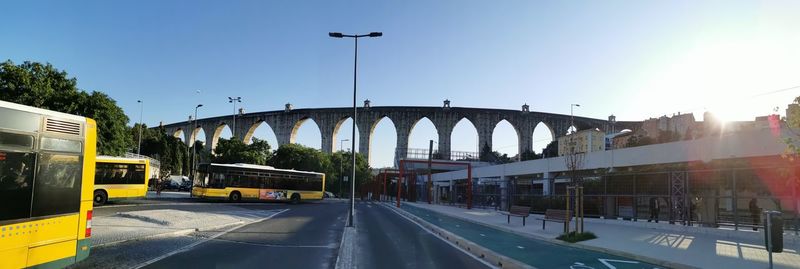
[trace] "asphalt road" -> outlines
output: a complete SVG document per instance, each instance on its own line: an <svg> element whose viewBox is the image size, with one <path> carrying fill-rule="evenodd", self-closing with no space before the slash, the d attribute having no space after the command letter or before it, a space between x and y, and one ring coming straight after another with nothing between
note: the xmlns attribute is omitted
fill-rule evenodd
<svg viewBox="0 0 800 269"><path fill-rule="evenodd" d="M73 268L140 268L190 268L194 269L211 268L334 268L336 262L349 204L344 201L330 200L293 205L281 203L207 203L193 199L185 200L180 199L169 202L148 200L114 204L95 208L95 216L106 216L122 212L159 209L173 209L203 212L230 210L230 206L256 210L287 210L262 221L235 228L198 232L183 235L154 237L94 248L88 260L78 264ZM489 268L482 263L436 237L409 220L377 204L358 202L357 206L356 253L355 265L359 268Z"/></svg>
<svg viewBox="0 0 800 269"><path fill-rule="evenodd" d="M356 226L358 247L356 251L356 263L358 268L489 268L484 264L436 237L419 226L395 213L377 204L371 203L356 203Z"/></svg>
<svg viewBox="0 0 800 269"><path fill-rule="evenodd" d="M298 205L285 205L288 210L267 220L247 225L200 244L186 251L172 255L149 265L143 268L320 268L334 268L347 210L346 203L307 203Z"/></svg>

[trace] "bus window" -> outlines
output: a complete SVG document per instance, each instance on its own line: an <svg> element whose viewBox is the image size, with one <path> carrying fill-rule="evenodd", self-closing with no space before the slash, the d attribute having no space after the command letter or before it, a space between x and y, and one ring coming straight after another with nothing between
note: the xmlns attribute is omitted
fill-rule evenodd
<svg viewBox="0 0 800 269"><path fill-rule="evenodd" d="M128 167L128 172L129 178L128 176L127 184L144 184L145 180L145 165L143 164L130 164Z"/></svg>
<svg viewBox="0 0 800 269"><path fill-rule="evenodd" d="M80 207L81 179L82 166L81 157L76 155L68 155L45 153L39 155L38 171L34 185L34 191L31 216L35 217L78 212ZM43 195L35 195L39 193Z"/></svg>
<svg viewBox="0 0 800 269"><path fill-rule="evenodd" d="M35 159L35 154L31 153L23 153L7 152L0 150L0 202L3 208L0 212L0 221L26 218L30 218L30 205L32 197L33 170Z"/></svg>
<svg viewBox="0 0 800 269"><path fill-rule="evenodd" d="M211 176L208 181L208 187L211 188L224 188L224 183L225 175L222 173L212 173Z"/></svg>
<svg viewBox="0 0 800 269"><path fill-rule="evenodd" d="M29 135L16 134L10 133L0 132L0 145L6 146L10 146L21 147L29 149L33 149L33 140L34 140L33 136Z"/></svg>

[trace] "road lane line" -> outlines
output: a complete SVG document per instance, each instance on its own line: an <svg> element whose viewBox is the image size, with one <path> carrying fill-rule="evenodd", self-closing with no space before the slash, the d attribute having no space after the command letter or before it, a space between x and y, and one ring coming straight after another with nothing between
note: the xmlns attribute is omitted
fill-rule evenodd
<svg viewBox="0 0 800 269"><path fill-rule="evenodd" d="M219 242L234 243L255 246L269 247L280 248L321 248L334 249L338 247L338 244L320 245L280 245L276 244L258 243L232 240L222 239L217 238L212 240L216 241L214 242Z"/></svg>
<svg viewBox="0 0 800 269"><path fill-rule="evenodd" d="M288 208L287 208L267 217L248 223L244 223L233 227L202 240L183 247L179 249L165 254L140 264L134 267L134 269L138 269L149 265L169 257L173 255L181 253L192 249L192 248L226 234L232 231L242 227L250 224L268 220L271 218L289 210Z"/></svg>

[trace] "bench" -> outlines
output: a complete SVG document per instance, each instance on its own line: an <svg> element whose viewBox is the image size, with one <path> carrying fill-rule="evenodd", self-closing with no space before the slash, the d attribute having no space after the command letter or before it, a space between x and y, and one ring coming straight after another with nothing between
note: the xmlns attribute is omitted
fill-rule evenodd
<svg viewBox="0 0 800 269"><path fill-rule="evenodd" d="M529 216L530 212L530 207L522 206L511 206L510 210L507 212L501 211L500 213L504 215L507 215L508 219L508 223L510 223L510 218L511 216L520 217L523 219L523 226L525 226L525 219Z"/></svg>
<svg viewBox="0 0 800 269"><path fill-rule="evenodd" d="M545 213L544 218L541 218L538 220L542 220L542 229L545 229L545 222L547 221L564 223L565 229L566 232L566 225L569 214L570 215L568 210L547 209Z"/></svg>

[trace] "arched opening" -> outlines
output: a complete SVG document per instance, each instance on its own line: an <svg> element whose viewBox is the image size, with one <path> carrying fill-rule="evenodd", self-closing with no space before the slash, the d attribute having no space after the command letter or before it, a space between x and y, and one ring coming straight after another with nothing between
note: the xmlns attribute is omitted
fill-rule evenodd
<svg viewBox="0 0 800 269"><path fill-rule="evenodd" d="M492 136L492 151L498 152L502 155L507 153L507 157L512 158L516 157L519 153L519 142L517 130L506 120L501 120L495 127Z"/></svg>
<svg viewBox="0 0 800 269"><path fill-rule="evenodd" d="M382 117L372 128L372 133L370 137L370 166L375 168L388 167L393 167L394 165L395 150L397 145L397 132L392 120L387 117Z"/></svg>
<svg viewBox="0 0 800 269"><path fill-rule="evenodd" d="M427 159L427 153L429 146L430 140L438 141L438 131L432 121L426 117L424 117L417 121L411 128L409 137L408 148L406 152L406 157L414 159ZM434 151L439 147L434 142Z"/></svg>
<svg viewBox="0 0 800 269"><path fill-rule="evenodd" d="M227 124L221 123L215 130L211 143L212 143L211 146L212 152L214 148L215 149L218 143L220 138L229 139L233 138L232 137L232 132L230 128Z"/></svg>
<svg viewBox="0 0 800 269"><path fill-rule="evenodd" d="M185 134L182 128L180 128L173 132L173 137L177 138L181 141L185 143Z"/></svg>
<svg viewBox="0 0 800 269"><path fill-rule="evenodd" d="M250 127L248 131L244 137L244 143L248 144L252 143L253 137L261 140L266 140L270 146L273 150L278 147L277 138L272 128L267 123L263 121L259 121Z"/></svg>
<svg viewBox="0 0 800 269"><path fill-rule="evenodd" d="M356 152L359 152L359 146L360 140L359 129L356 125L355 142L351 142L352 136L352 130L353 122L352 118L348 117L338 123L334 130L334 139L333 143L334 147L331 149L334 151L339 151L341 150L348 151L352 146Z"/></svg>
<svg viewBox="0 0 800 269"><path fill-rule="evenodd" d="M554 141L555 137L553 130L543 122L539 122L534 128L532 146L533 144L533 151L536 153L542 153L545 148L553 141Z"/></svg>
<svg viewBox="0 0 800 269"><path fill-rule="evenodd" d="M195 144L204 146L202 147L204 148L205 147L206 135L204 131L201 127L197 127L193 133L190 138L190 141L195 141L189 144L190 147L194 145Z"/></svg>
<svg viewBox="0 0 800 269"><path fill-rule="evenodd" d="M320 129L314 120L310 118L306 118L297 122L294 127L291 135L290 142L306 146L307 147L318 149L321 149L321 134Z"/></svg>
<svg viewBox="0 0 800 269"><path fill-rule="evenodd" d="M451 158L458 160L463 159L475 159L479 158L480 148L478 142L478 134L477 130L471 121L463 117L454 127L451 134Z"/></svg>

